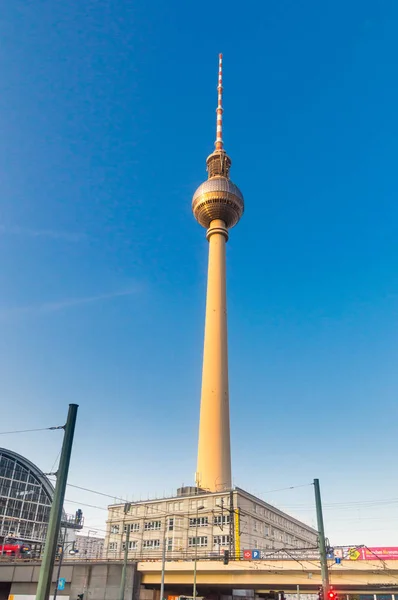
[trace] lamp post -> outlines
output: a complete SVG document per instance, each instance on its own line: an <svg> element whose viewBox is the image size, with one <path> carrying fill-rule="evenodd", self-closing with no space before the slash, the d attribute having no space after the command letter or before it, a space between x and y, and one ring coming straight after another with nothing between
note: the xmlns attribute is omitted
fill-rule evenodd
<svg viewBox="0 0 398 600"><path fill-rule="evenodd" d="M198 518L199 511L204 509L204 506L199 506L201 507L197 507L196 516L195 542L195 553L194 564L193 585L193 600L196 600L197 594L196 584L197 572L197 559L198 537L198 522L199 516Z"/></svg>
<svg viewBox="0 0 398 600"><path fill-rule="evenodd" d="M68 546L72 546L72 550L70 552L75 554L78 550L75 550L75 541L71 542L65 543L67 531L65 527L61 546L60 551L58 567L57 572L56 582L53 596L53 600L56 600L57 597L58 587L60 579L61 569L63 560L64 552Z"/></svg>

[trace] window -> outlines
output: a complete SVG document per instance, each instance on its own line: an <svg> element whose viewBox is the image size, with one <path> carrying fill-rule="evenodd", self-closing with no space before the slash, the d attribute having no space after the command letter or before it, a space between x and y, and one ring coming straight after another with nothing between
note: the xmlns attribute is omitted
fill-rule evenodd
<svg viewBox="0 0 398 600"><path fill-rule="evenodd" d="M230 523L230 515L218 515L214 517L214 525L222 526Z"/></svg>
<svg viewBox="0 0 398 600"><path fill-rule="evenodd" d="M174 527L174 518L169 518L168 521L168 529L169 531L173 531Z"/></svg>
<svg viewBox="0 0 398 600"><path fill-rule="evenodd" d="M157 530L161 529L161 521L147 521L149 522L145 522L144 527L145 530Z"/></svg>
<svg viewBox="0 0 398 600"><path fill-rule="evenodd" d="M189 521L189 527L197 527L195 526L201 527L208 526L208 517L200 517L198 518L190 518Z"/></svg>
<svg viewBox="0 0 398 600"><path fill-rule="evenodd" d="M258 544L257 540L254 539L253 542L253 548L256 549L258 548Z"/></svg>
<svg viewBox="0 0 398 600"><path fill-rule="evenodd" d="M269 528L266 524L264 527L264 534L265 536L269 536Z"/></svg>
<svg viewBox="0 0 398 600"><path fill-rule="evenodd" d="M127 533L127 529L129 526L129 531L131 532L135 532L139 531L140 527L139 523L131 523L133 524L125 525L124 526L124 533Z"/></svg>
<svg viewBox="0 0 398 600"><path fill-rule="evenodd" d="M253 523L253 529L254 531L258 531L258 521L254 520Z"/></svg>
<svg viewBox="0 0 398 600"><path fill-rule="evenodd" d="M111 534L118 534L119 532L119 525L113 525L110 530L111 532Z"/></svg>
<svg viewBox="0 0 398 600"><path fill-rule="evenodd" d="M253 506L253 510L256 514L258 509L258 508L256 504L254 502Z"/></svg>
<svg viewBox="0 0 398 600"><path fill-rule="evenodd" d="M218 536L214 536L214 540L213 541L215 546L224 546L229 545L230 536L228 535L216 535Z"/></svg>
<svg viewBox="0 0 398 600"><path fill-rule="evenodd" d="M137 541L129 541L129 550L136 550L137 548ZM122 550L124 551L126 547L126 542L123 542L122 545Z"/></svg>
<svg viewBox="0 0 398 600"><path fill-rule="evenodd" d="M117 544L118 546L117 542L110 542L109 545L109 550L114 551L118 550L117 549Z"/></svg>
<svg viewBox="0 0 398 600"><path fill-rule="evenodd" d="M166 548L167 546L167 551L172 551L173 549L173 538L167 538L167 544Z"/></svg>
<svg viewBox="0 0 398 600"><path fill-rule="evenodd" d="M153 550L151 549L156 549L160 548L160 541L159 539L155 539L153 540L144 540L143 543L143 548L146 549Z"/></svg>
<svg viewBox="0 0 398 600"><path fill-rule="evenodd" d="M191 547L200 546L202 547L207 546L208 540L207 536L200 536L196 537L188 538L188 546Z"/></svg>

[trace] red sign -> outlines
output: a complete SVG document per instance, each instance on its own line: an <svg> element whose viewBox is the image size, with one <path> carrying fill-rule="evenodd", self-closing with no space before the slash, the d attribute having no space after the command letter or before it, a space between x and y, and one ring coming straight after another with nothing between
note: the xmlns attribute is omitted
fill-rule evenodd
<svg viewBox="0 0 398 600"><path fill-rule="evenodd" d="M361 547L355 548L348 548L348 554L347 558L351 560L376 560L380 559L385 560L398 560L398 547L373 547L369 548L365 547Z"/></svg>

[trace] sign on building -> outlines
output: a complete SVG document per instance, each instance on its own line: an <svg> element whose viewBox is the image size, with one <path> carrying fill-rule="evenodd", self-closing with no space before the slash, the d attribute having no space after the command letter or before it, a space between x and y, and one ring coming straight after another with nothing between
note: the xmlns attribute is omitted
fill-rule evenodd
<svg viewBox="0 0 398 600"><path fill-rule="evenodd" d="M64 578L60 578L58 581L58 590L63 591L65 588L66 579Z"/></svg>

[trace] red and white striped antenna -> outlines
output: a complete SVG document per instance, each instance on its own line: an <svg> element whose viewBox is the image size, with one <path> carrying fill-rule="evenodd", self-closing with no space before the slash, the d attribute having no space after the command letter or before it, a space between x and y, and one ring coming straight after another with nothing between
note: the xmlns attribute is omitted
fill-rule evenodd
<svg viewBox="0 0 398 600"><path fill-rule="evenodd" d="M218 94L218 103L216 111L217 115L216 131L216 135L215 150L223 150L222 127L222 116L223 114L222 97L223 88L222 83L222 62L223 58L222 54L219 54L219 60L218 83L218 88L217 86Z"/></svg>

